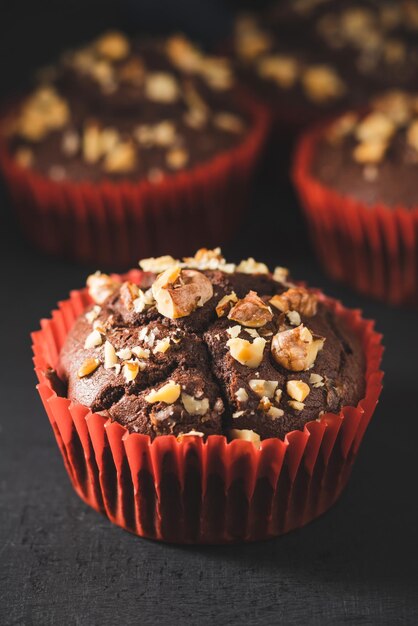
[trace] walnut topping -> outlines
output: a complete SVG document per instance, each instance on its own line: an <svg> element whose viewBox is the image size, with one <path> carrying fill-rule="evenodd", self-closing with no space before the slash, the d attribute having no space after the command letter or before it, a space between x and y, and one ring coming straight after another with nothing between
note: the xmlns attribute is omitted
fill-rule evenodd
<svg viewBox="0 0 418 626"><path fill-rule="evenodd" d="M323 377L320 375L315 373L311 373L309 381L313 386L313 387L318 388L324 386Z"/></svg>
<svg viewBox="0 0 418 626"><path fill-rule="evenodd" d="M269 270L267 266L263 263L254 261L254 258L251 257L246 260L242 260L236 268L236 271L239 272L249 274L268 274Z"/></svg>
<svg viewBox="0 0 418 626"><path fill-rule="evenodd" d="M154 348L153 351L154 354L161 353L165 353L170 347L170 339L171 338L167 337L160 340L157 340Z"/></svg>
<svg viewBox="0 0 418 626"><path fill-rule="evenodd" d="M158 276L152 287L153 294L156 301L157 309L163 316L173 319L186 316L193 312L199 306L203 306L213 295L213 289L212 284L208 278L203 274L195 270L182 269L178 266L173 266Z"/></svg>
<svg viewBox="0 0 418 626"><path fill-rule="evenodd" d="M300 315L297 311L289 311L285 314L290 324L294 326L298 326L301 324L301 320Z"/></svg>
<svg viewBox="0 0 418 626"><path fill-rule="evenodd" d="M265 396L261 397L261 398L257 408L267 413L270 409L272 406L272 404L269 398Z"/></svg>
<svg viewBox="0 0 418 626"><path fill-rule="evenodd" d="M132 352L130 348L122 348L116 352L117 357L123 360L127 360L131 359L132 353Z"/></svg>
<svg viewBox="0 0 418 626"><path fill-rule="evenodd" d="M149 359L150 355L150 351L149 349L145 349L139 346L136 346L131 349L132 352L137 358L142 359Z"/></svg>
<svg viewBox="0 0 418 626"><path fill-rule="evenodd" d="M411 113L411 105L412 105L410 96L404 92L397 90L391 90L377 97L372 101L373 109L382 113L388 117L396 126L405 124L410 119Z"/></svg>
<svg viewBox="0 0 418 626"><path fill-rule="evenodd" d="M262 57L258 63L257 69L259 74L262 78L273 80L280 87L284 89L290 89L295 83L298 77L299 69L298 61L293 57L289 56L276 54L276 55Z"/></svg>
<svg viewBox="0 0 418 626"><path fill-rule="evenodd" d="M361 142L365 142L369 143L376 142L387 142L391 137L395 131L395 123L386 115L379 111L374 111L368 115L357 125L355 133L356 138Z"/></svg>
<svg viewBox="0 0 418 626"><path fill-rule="evenodd" d="M227 341L227 345L230 351L231 356L241 364L251 368L256 368L261 363L266 342L266 340L260 337L255 339L252 344L246 340L236 337L237 338L232 338Z"/></svg>
<svg viewBox="0 0 418 626"><path fill-rule="evenodd" d="M180 433L177 437L177 441L181 442L184 438L191 437L191 436L203 438L204 437L204 433L200 431L192 430L186 433Z"/></svg>
<svg viewBox="0 0 418 626"><path fill-rule="evenodd" d="M415 149L417 152L418 150L418 120L416 119L412 121L407 130L407 135L406 133L407 141L408 145Z"/></svg>
<svg viewBox="0 0 418 626"><path fill-rule="evenodd" d="M174 381L170 381L164 385L157 390L153 390L144 398L148 403L152 403L163 402L167 404L172 404L179 398L181 391L181 385L174 382Z"/></svg>
<svg viewBox="0 0 418 626"><path fill-rule="evenodd" d="M137 296L133 301L133 308L136 313L142 313L145 309L150 307L154 305L155 303L152 293L152 290L147 290L145 293L142 289L138 289Z"/></svg>
<svg viewBox="0 0 418 626"><path fill-rule="evenodd" d="M176 35L169 37L166 43L166 51L169 58L174 65L185 72L198 72L201 65L202 54L187 38L182 35Z"/></svg>
<svg viewBox="0 0 418 626"><path fill-rule="evenodd" d="M286 267L276 266L273 273L273 279L277 282L284 284L286 284L289 275L289 271Z"/></svg>
<svg viewBox="0 0 418 626"><path fill-rule="evenodd" d="M178 100L180 93L178 84L175 78L170 74L162 72L154 72L156 73L151 73L146 77L145 86L145 96L150 100L157 102L168 103L172 103Z"/></svg>
<svg viewBox="0 0 418 626"><path fill-rule="evenodd" d="M96 320L99 315L101 311L101 307L98 305L94 305L91 310L86 313L85 316L86 320L91 324Z"/></svg>
<svg viewBox="0 0 418 626"><path fill-rule="evenodd" d="M277 419L283 416L284 415L284 411L283 410L273 406L271 406L266 413L269 417L273 419Z"/></svg>
<svg viewBox="0 0 418 626"><path fill-rule="evenodd" d="M330 143L335 144L339 142L352 132L355 128L358 120L358 114L353 112L348 112L340 117L327 128L326 133L326 137Z"/></svg>
<svg viewBox="0 0 418 626"><path fill-rule="evenodd" d="M314 363L318 353L323 347L325 339L321 337L313 337L309 329L302 325L290 330L279 332L273 337L271 347L272 355L276 362L283 367L291 371L302 371L307 369Z"/></svg>
<svg viewBox="0 0 418 626"><path fill-rule="evenodd" d="M307 96L314 102L320 104L330 100L334 100L342 96L346 90L345 85L341 79L333 68L325 65L319 65L307 68L304 72L302 78L302 83Z"/></svg>
<svg viewBox="0 0 418 626"><path fill-rule="evenodd" d="M122 371L123 375L126 382L130 382L135 380L140 370L140 365L138 361L127 361L123 364Z"/></svg>
<svg viewBox="0 0 418 626"><path fill-rule="evenodd" d="M264 31L260 28L253 18L249 16L242 16L236 20L236 33L235 44L237 55L244 60L250 61L256 58L270 49L272 45L271 37Z"/></svg>
<svg viewBox="0 0 418 626"><path fill-rule="evenodd" d="M139 289L137 285L128 281L126 281L121 285L120 290L120 298L123 305L128 311L132 310L134 307L134 302L138 297L139 293Z"/></svg>
<svg viewBox="0 0 418 626"><path fill-rule="evenodd" d="M238 411L237 411L232 414L232 418L236 419L242 416L243 414L244 416L244 411L242 410Z"/></svg>
<svg viewBox="0 0 418 626"><path fill-rule="evenodd" d="M274 318L271 310L257 294L256 292L250 291L246 296L235 304L229 312L228 318L250 328L257 328L263 326Z"/></svg>
<svg viewBox="0 0 418 626"><path fill-rule="evenodd" d="M79 369L78 372L78 378L82 378L87 376L93 373L99 366L101 362L98 358L87 358L83 363Z"/></svg>
<svg viewBox="0 0 418 626"><path fill-rule="evenodd" d="M301 402L294 400L290 400L289 402L288 400L288 405L295 410L300 411L301 411L304 409L305 405L303 402Z"/></svg>
<svg viewBox="0 0 418 626"><path fill-rule="evenodd" d="M87 285L90 296L96 304L104 304L102 303L120 287L120 283L111 278L109 275L98 272L87 277Z"/></svg>
<svg viewBox="0 0 418 626"><path fill-rule="evenodd" d="M201 416L206 415L209 410L209 400L206 398L199 400L188 394L184 392L181 395L181 400L187 412L191 415L196 415Z"/></svg>
<svg viewBox="0 0 418 626"><path fill-rule="evenodd" d="M301 380L291 380L287 382L286 389L288 395L293 399L299 402L303 402L310 392L310 388L306 383Z"/></svg>
<svg viewBox="0 0 418 626"><path fill-rule="evenodd" d="M238 302L238 299L234 291L232 293L225 295L217 304L215 309L218 317L224 317L230 310L234 303Z"/></svg>
<svg viewBox="0 0 418 626"><path fill-rule="evenodd" d="M280 403L282 397L282 393L283 393L282 389L277 389L274 395L274 400L278 403Z"/></svg>
<svg viewBox="0 0 418 626"><path fill-rule="evenodd" d="M165 120L154 125L139 125L134 131L135 137L140 145L147 147L157 146L160 147L168 147L174 144L177 139L176 127L171 121Z"/></svg>
<svg viewBox="0 0 418 626"><path fill-rule="evenodd" d="M214 90L224 91L231 88L234 82L234 80L231 65L228 59L224 58L203 56L200 69L200 73L208 85Z"/></svg>
<svg viewBox="0 0 418 626"><path fill-rule="evenodd" d="M173 257L169 255L163 256L146 258L139 261L139 264L143 271L155 273L159 273L163 272L170 267L176 264L177 262Z"/></svg>
<svg viewBox="0 0 418 626"><path fill-rule="evenodd" d="M276 389L278 385L278 381L271 381L259 379L254 379L249 381L249 385L252 390L260 397L264 396L268 398L273 398L275 394Z"/></svg>
<svg viewBox="0 0 418 626"><path fill-rule="evenodd" d="M86 349L90 349L101 345L102 343L102 337L101 333L97 330L93 330L86 338L84 345L85 350Z"/></svg>
<svg viewBox="0 0 418 626"><path fill-rule="evenodd" d="M259 445L261 441L260 437L255 431L247 429L229 429L229 435L231 439L238 439L251 442L256 445Z"/></svg>
<svg viewBox="0 0 418 626"><path fill-rule="evenodd" d="M118 364L118 358L116 354L116 351L113 345L107 340L106 341L104 347L104 365L105 369L110 369Z"/></svg>
<svg viewBox="0 0 418 626"><path fill-rule="evenodd" d="M241 387L236 391L235 395L238 401L238 402L245 403L248 401L248 395L245 389Z"/></svg>
<svg viewBox="0 0 418 626"><path fill-rule="evenodd" d="M118 61L124 58L129 54L130 46L128 39L121 33L117 32L109 32L101 36L95 43L95 47L98 53L112 61Z"/></svg>
<svg viewBox="0 0 418 626"><path fill-rule="evenodd" d="M103 164L104 170L109 173L120 173L132 171L137 165L137 152L134 144L130 141L128 141L119 143L106 154Z"/></svg>
<svg viewBox="0 0 418 626"><path fill-rule="evenodd" d="M244 131L244 125L242 121L238 116L231 113L225 112L218 112L213 118L213 122L214 126L224 131L239 134Z"/></svg>
<svg viewBox="0 0 418 626"><path fill-rule="evenodd" d="M66 101L58 95L54 88L48 86L37 89L24 103L16 123L16 133L30 141L38 141L44 138L50 131L62 128L68 121L70 117L70 112Z"/></svg>
<svg viewBox="0 0 418 626"><path fill-rule="evenodd" d="M270 303L276 308L285 313L289 311L296 311L301 314L310 317L316 315L317 309L317 296L313 293L302 287L294 287L296 288L291 288L279 295L275 295L270 299Z"/></svg>
<svg viewBox="0 0 418 626"><path fill-rule="evenodd" d="M185 167L189 159L189 154L184 148L178 147L177 148L173 148L167 152L166 157L166 162L169 167L174 170L177 170Z"/></svg>
<svg viewBox="0 0 418 626"><path fill-rule="evenodd" d="M204 248L199 249L193 257L184 257L183 260L187 267L203 270L220 270L227 273L233 273L235 270L235 265L231 263L226 263L225 259L222 255L221 249L218 247L212 250Z"/></svg>
<svg viewBox="0 0 418 626"><path fill-rule="evenodd" d="M16 161L21 167L25 168L29 168L33 165L34 159L34 155L33 151L29 148L25 147L21 147L15 153L14 157Z"/></svg>
<svg viewBox="0 0 418 626"><path fill-rule="evenodd" d="M353 157L356 162L363 164L372 163L370 164L378 163L382 160L384 156L388 146L387 142L380 140L373 141L363 142L359 144L354 148L353 153Z"/></svg>
<svg viewBox="0 0 418 626"><path fill-rule="evenodd" d="M240 325L236 325L227 329L226 330L227 334L232 338L234 338L238 337L241 331L242 330Z"/></svg>

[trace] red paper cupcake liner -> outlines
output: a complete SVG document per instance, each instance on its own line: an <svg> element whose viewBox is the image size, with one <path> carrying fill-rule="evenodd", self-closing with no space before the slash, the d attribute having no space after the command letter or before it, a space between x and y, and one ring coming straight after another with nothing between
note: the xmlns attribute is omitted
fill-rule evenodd
<svg viewBox="0 0 418 626"><path fill-rule="evenodd" d="M418 208L408 209L399 206L392 208L381 204L369 206L355 199L340 194L324 185L311 174L311 167L316 145L329 121L308 131L300 138L295 154L292 173L293 179L304 209L313 243L318 257L326 272L334 279L342 281L364 294L380 299L395 305L405 304L417 306L418 299Z"/></svg>
<svg viewBox="0 0 418 626"><path fill-rule="evenodd" d="M383 375L379 368L382 354L381 336L374 331L373 322L362 319L359 311L346 309L337 301L322 297L326 303L361 339L366 358L366 394L356 407L344 407L339 414L325 414L320 420L307 423L303 430L290 432L283 441L277 438L262 441L259 448L248 442L237 440L228 443L224 436L210 435L205 443L198 437L184 438L180 443L173 435L156 437L152 442L147 435L129 433L123 426L91 412L88 408L57 395L45 373L49 366L56 366L61 348L73 323L91 301L86 290L72 292L69 300L61 302L50 319L41 320L41 330L32 334L35 368L39 381L38 390L49 418L69 476L75 490L85 502L123 528L143 537L179 543L222 543L259 540L274 537L306 524L324 512L336 501L347 482L362 439L379 397ZM138 281L141 272L134 270L127 275L131 281Z"/></svg>
<svg viewBox="0 0 418 626"><path fill-rule="evenodd" d="M191 169L168 176L157 185L141 179L138 183L105 181L101 183L60 181L52 181L37 173L20 167L10 156L5 145L0 147L0 166L25 235L34 245L45 253L78 261L123 267L128 267L143 257L169 253L180 257L202 246L212 247L228 239L237 228L242 212L246 208L258 159L264 143L270 123L270 116L266 107L245 94L241 94L239 108L249 114L251 127L239 145Z"/></svg>

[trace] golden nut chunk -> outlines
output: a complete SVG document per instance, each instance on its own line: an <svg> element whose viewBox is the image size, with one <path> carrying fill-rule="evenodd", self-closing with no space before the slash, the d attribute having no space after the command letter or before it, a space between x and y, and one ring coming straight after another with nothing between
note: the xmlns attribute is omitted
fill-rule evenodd
<svg viewBox="0 0 418 626"><path fill-rule="evenodd" d="M380 111L374 111L365 117L357 126L355 133L356 138L361 142L375 142L379 141L384 142L388 141L394 133L396 128L394 122L385 114Z"/></svg>
<svg viewBox="0 0 418 626"><path fill-rule="evenodd" d="M143 62L138 58L131 58L119 67L119 79L123 82L129 83L136 86L140 86L144 83L145 75L145 68Z"/></svg>
<svg viewBox="0 0 418 626"><path fill-rule="evenodd" d="M80 367L78 371L78 377L81 378L85 377L93 373L98 368L101 363L99 359L97 358L87 358Z"/></svg>
<svg viewBox="0 0 418 626"><path fill-rule="evenodd" d="M172 256L168 255L163 256L146 258L139 261L139 264L143 271L147 272L158 273L163 272L177 263L177 262Z"/></svg>
<svg viewBox="0 0 418 626"><path fill-rule="evenodd" d="M156 301L157 310L163 315L171 319L177 319L188 315L194 311L198 306L202 306L213 297L213 289L212 284L208 278L203 274L195 270L181 269L177 266L173 266L161 274L154 283L152 287L153 295Z"/></svg>
<svg viewBox="0 0 418 626"><path fill-rule="evenodd" d="M233 337L227 341L227 347L229 348L231 356L241 364L251 368L255 368L259 366L262 360L266 340L261 337L254 339L253 343L238 337Z"/></svg>
<svg viewBox="0 0 418 626"><path fill-rule="evenodd" d="M250 442L258 446L261 442L261 438L255 431L247 429L229 429L228 433L231 439L238 439Z"/></svg>
<svg viewBox="0 0 418 626"><path fill-rule="evenodd" d="M310 317L316 315L317 309L317 304L318 300L315 294L302 287L294 287L296 288L291 288L279 295L276 295L271 298L269 302L276 308L282 312L295 311L303 315Z"/></svg>
<svg viewBox="0 0 418 626"><path fill-rule="evenodd" d="M137 166L137 152L135 147L130 141L117 144L106 156L103 165L104 171L111 173L120 173L132 171Z"/></svg>
<svg viewBox="0 0 418 626"><path fill-rule="evenodd" d="M90 296L96 304L101 304L120 287L120 282L116 281L106 274L98 272L89 276L86 282Z"/></svg>
<svg viewBox="0 0 418 626"><path fill-rule="evenodd" d="M204 437L204 433L200 431L192 430L186 433L180 433L176 438L178 442L182 442L184 438L191 437L191 436L203 438Z"/></svg>
<svg viewBox="0 0 418 626"><path fill-rule="evenodd" d="M202 58L201 52L183 35L176 35L169 37L166 43L166 51L169 58L174 65L185 72L196 72L200 69Z"/></svg>
<svg viewBox="0 0 418 626"><path fill-rule="evenodd" d="M276 389L278 385L278 381L267 380L257 379L249 380L249 385L253 392L254 392L260 397L266 397L270 399L275 396Z"/></svg>
<svg viewBox="0 0 418 626"><path fill-rule="evenodd" d="M228 318L244 326L251 328L258 328L263 326L274 318L271 310L257 294L256 292L250 291L245 297L237 302L228 313Z"/></svg>
<svg viewBox="0 0 418 626"><path fill-rule="evenodd" d="M286 387L287 394L293 399L299 402L303 402L308 395L309 395L310 391L309 385L301 380L291 380L287 382Z"/></svg>
<svg viewBox="0 0 418 626"><path fill-rule="evenodd" d="M314 338L308 328L302 324L295 328L277 333L272 339L271 348L272 356L277 363L286 369L292 371L302 371L307 369L314 363L318 353L323 347L325 339L321 337Z"/></svg>
<svg viewBox="0 0 418 626"><path fill-rule="evenodd" d="M177 147L179 148L173 148L167 152L166 157L166 162L169 167L174 170L181 169L185 167L189 159L189 155L187 151L183 148Z"/></svg>
<svg viewBox="0 0 418 626"><path fill-rule="evenodd" d="M126 280L120 287L120 298L123 305L127 310L132 310L134 307L134 301L138 298L139 294L139 289L137 285Z"/></svg>
<svg viewBox="0 0 418 626"><path fill-rule="evenodd" d="M305 70L302 77L302 84L307 95L313 102L320 104L328 101L337 99L343 95L346 91L345 84L334 69L326 65L319 65L317 66L312 66Z"/></svg>
<svg viewBox="0 0 418 626"><path fill-rule="evenodd" d="M388 146L387 141L377 140L364 142L359 144L354 148L353 152L353 156L354 160L358 163L365 164L375 164L381 162L386 152Z"/></svg>
<svg viewBox="0 0 418 626"><path fill-rule="evenodd" d="M97 347L101 345L103 340L101 334L98 330L94 330L88 334L85 340L84 347L86 349L91 349Z"/></svg>
<svg viewBox="0 0 418 626"><path fill-rule="evenodd" d="M106 341L104 347L104 365L105 369L110 369L114 367L114 366L118 364L118 358L116 354L116 351L113 345L107 340Z"/></svg>
<svg viewBox="0 0 418 626"><path fill-rule="evenodd" d="M412 103L410 95L405 92L398 90L391 90L376 98L372 101L373 109L384 114L393 122L398 126L406 123L410 119L412 110Z"/></svg>
<svg viewBox="0 0 418 626"><path fill-rule="evenodd" d="M190 395L183 392L181 395L181 400L187 412L191 415L195 415L202 416L206 415L209 410L209 402L208 398L204 398L201 400L199 400Z"/></svg>
<svg viewBox="0 0 418 626"><path fill-rule="evenodd" d="M236 303L238 300L237 296L234 291L232 293L225 295L217 304L215 309L218 317L224 317L229 312L235 302Z"/></svg>
<svg viewBox="0 0 418 626"><path fill-rule="evenodd" d="M157 390L152 390L149 394L145 396L145 400L149 403L163 402L167 404L172 404L179 398L181 391L181 385L174 382L174 381L170 381Z"/></svg>
<svg viewBox="0 0 418 626"><path fill-rule="evenodd" d="M118 61L126 57L130 51L130 45L128 40L122 33L116 32L110 32L104 34L96 41L95 46L96 49L99 54L113 61Z"/></svg>
<svg viewBox="0 0 418 626"><path fill-rule="evenodd" d="M150 100L163 103L171 103L178 100L180 93L178 84L175 78L167 73L161 72L149 73L145 81L145 96Z"/></svg>
<svg viewBox="0 0 418 626"><path fill-rule="evenodd" d="M241 261L237 266L235 271L248 274L268 274L269 270L266 264L259 262L255 261L255 259L251 257L247 259Z"/></svg>
<svg viewBox="0 0 418 626"><path fill-rule="evenodd" d="M226 112L220 112L213 117L213 125L224 131L238 134L242 133L244 129L244 125L241 119L236 115Z"/></svg>
<svg viewBox="0 0 418 626"><path fill-rule="evenodd" d="M136 379L140 369L140 364L136 361L129 361L125 362L122 368L123 375L126 382L130 382Z"/></svg>
<svg viewBox="0 0 418 626"><path fill-rule="evenodd" d="M272 80L278 84L278 86L284 89L290 89L295 83L298 77L299 69L299 65L297 61L294 57L282 55L274 55L270 56L266 56L261 58L258 64L258 72L261 77Z"/></svg>
<svg viewBox="0 0 418 626"><path fill-rule="evenodd" d="M54 88L50 87L41 87L34 92L25 102L16 123L16 132L23 137L32 141L39 141L52 130L60 129L69 121L70 113L68 105L66 101L58 95Z"/></svg>
<svg viewBox="0 0 418 626"><path fill-rule="evenodd" d="M280 266L276 266L273 273L273 279L277 282L279 282L284 284L288 281L289 272L288 268Z"/></svg>
<svg viewBox="0 0 418 626"><path fill-rule="evenodd" d="M222 91L232 87L234 80L231 65L228 59L215 57L203 57L202 60L200 70L200 74L206 81L209 86L213 89Z"/></svg>
<svg viewBox="0 0 418 626"><path fill-rule="evenodd" d="M334 121L326 131L326 137L329 142L335 144L339 142L354 131L356 127L358 119L358 114L353 112L349 112L338 118L335 122Z"/></svg>

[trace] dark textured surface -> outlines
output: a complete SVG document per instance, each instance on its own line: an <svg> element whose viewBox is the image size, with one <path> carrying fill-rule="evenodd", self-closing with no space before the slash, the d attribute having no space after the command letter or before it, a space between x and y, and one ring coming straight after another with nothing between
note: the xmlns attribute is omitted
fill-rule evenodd
<svg viewBox="0 0 418 626"><path fill-rule="evenodd" d="M385 360L386 382L381 401L363 443L349 486L336 507L306 528L267 543L244 546L186 548L149 542L135 537L115 527L80 501L70 486L46 416L36 392L28 334L70 289L82 285L88 270L97 268L75 267L41 257L26 247L19 237L4 196L0 195L0 256L2 271L2 300L8 303L1 311L1 336L2 358L0 433L0 625L54 626L58 624L84 626L196 624L251 625L289 624L294 625L415 625L418 620L418 514L416 484L418 422L416 406L416 356L418 337L416 312L392 309L357 296L325 280L311 256L294 203L284 192L273 193L271 186L260 182L257 203L253 202L253 217L241 224L234 244L224 249L226 254L237 259L249 254L291 266L295 275L344 298L345 303L363 308L367 316L378 318L377 328L385 334ZM36 2L29 5L17 0L9 6L7 29L12 34L1 41L5 73L11 83L28 65L28 48L38 63L47 60L51 48L69 43L75 23L80 41L84 31L101 30L103 23L102 2L91 20L84 19L85 4L78 21L61 11L61 3ZM36 30L45 18L45 6L56 27L49 29L48 50ZM267 221L269 207L275 213ZM20 42L33 42L32 48Z"/></svg>

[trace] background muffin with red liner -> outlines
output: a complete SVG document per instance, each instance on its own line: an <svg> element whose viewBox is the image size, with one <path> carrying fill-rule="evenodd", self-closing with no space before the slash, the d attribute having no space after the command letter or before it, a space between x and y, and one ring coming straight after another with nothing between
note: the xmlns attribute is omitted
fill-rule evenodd
<svg viewBox="0 0 418 626"><path fill-rule="evenodd" d="M416 35L418 30L418 2L381 2L353 0L348 2L315 1L281 2L269 8L261 15L242 15L236 20L233 46L245 80L271 105L279 126L291 123L295 130L323 116L350 104L360 103L377 91L393 87L414 88L418 77L418 51Z"/></svg>
<svg viewBox="0 0 418 626"><path fill-rule="evenodd" d="M418 96L400 91L392 91L375 98L367 108L361 111L352 111L322 125L307 131L300 141L295 158L293 175L308 221L316 250L325 270L334 278L345 281L362 292L396 304L417 304L418 250L417 236L418 232L417 176L418 160Z"/></svg>
<svg viewBox="0 0 418 626"><path fill-rule="evenodd" d="M66 53L57 65L43 72L36 88L16 105L2 121L3 137L0 162L5 179L28 237L45 252L84 261L127 265L143 255L167 251L176 254L202 242L223 239L233 231L245 205L257 160L268 126L268 116L264 108L247 95L236 82L231 64L224 59L205 55L182 36L159 39L130 40L120 33L108 33L79 50Z"/></svg>
<svg viewBox="0 0 418 626"><path fill-rule="evenodd" d="M83 499L129 531L152 538L182 542L223 542L269 538L305 524L330 507L345 486L361 440L381 390L381 337L373 331L373 324L316 291L290 281L287 270L278 267L272 275L266 265L250 258L237 264L226 263L219 250L202 249L180 262L170 256L141 260L142 273L134 270L124 277L96 273L87 280L88 290L73 293L33 337L39 389L75 489Z"/></svg>

